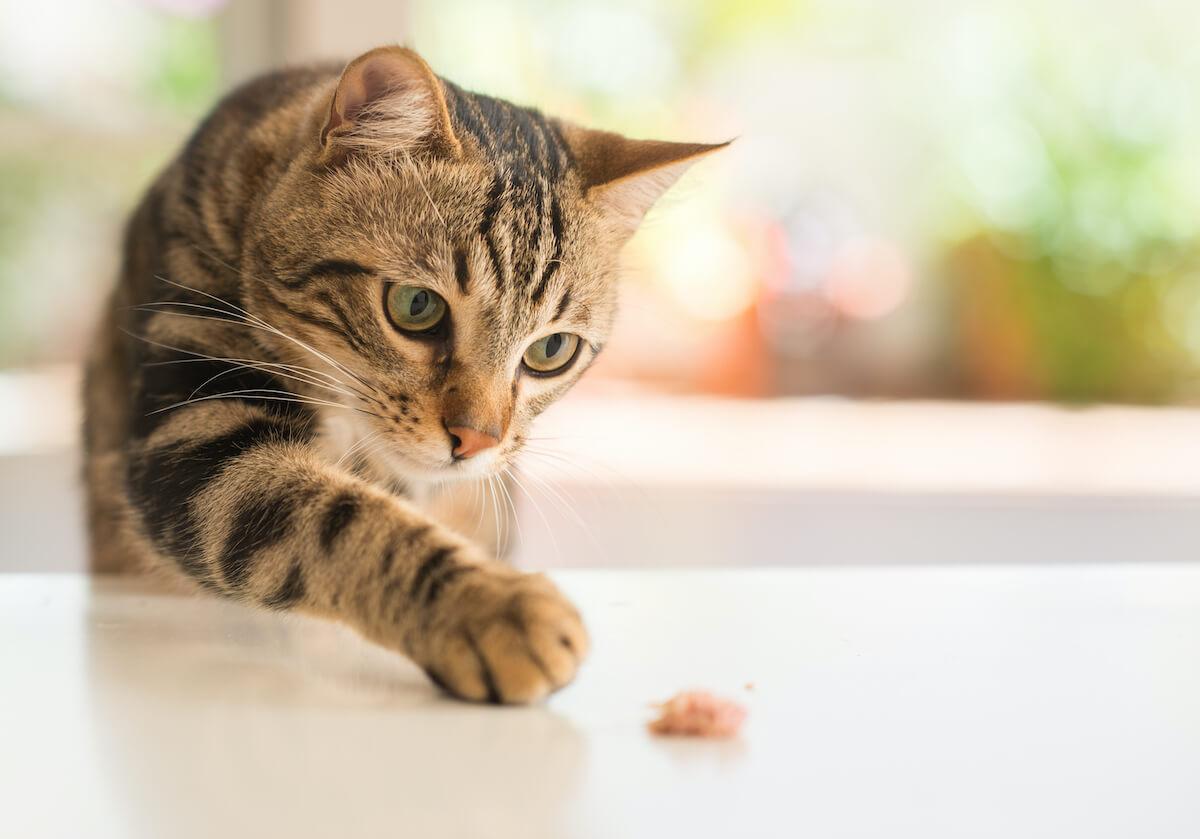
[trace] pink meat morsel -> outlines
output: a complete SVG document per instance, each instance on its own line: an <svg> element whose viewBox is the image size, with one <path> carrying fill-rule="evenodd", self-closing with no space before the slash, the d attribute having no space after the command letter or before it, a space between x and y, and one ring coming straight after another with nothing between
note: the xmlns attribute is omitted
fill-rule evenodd
<svg viewBox="0 0 1200 839"><path fill-rule="evenodd" d="M647 725L651 733L660 735L726 738L737 735L746 716L746 710L735 702L717 697L710 693L702 691L686 691L657 706L661 715Z"/></svg>

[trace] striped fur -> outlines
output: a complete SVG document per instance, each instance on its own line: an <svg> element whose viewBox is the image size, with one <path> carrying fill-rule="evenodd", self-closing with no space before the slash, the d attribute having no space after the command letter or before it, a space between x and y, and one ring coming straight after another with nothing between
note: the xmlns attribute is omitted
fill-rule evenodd
<svg viewBox="0 0 1200 839"><path fill-rule="evenodd" d="M627 212L613 212L605 185L662 175L710 148L680 144L676 156L631 169L624 156L596 152L603 137L441 81L411 51L391 47L362 56L346 68L316 67L272 74L245 85L220 103L150 189L128 223L121 276L95 342L86 383L87 474L94 564L98 570L149 569L214 593L272 609L297 609L344 621L381 644L413 657L447 691L470 700L533 701L572 679L588 639L576 611L543 576L517 573L434 515L436 483L495 475L512 462L534 417L569 388L605 344L614 317L616 254L631 231ZM383 295L389 281L429 287L446 299L451 314L442 335L413 337L395 331L384 314ZM519 359L533 340L560 330L581 335L581 356L562 376L523 376ZM453 459L447 426L497 429L499 449L464 462Z"/></svg>

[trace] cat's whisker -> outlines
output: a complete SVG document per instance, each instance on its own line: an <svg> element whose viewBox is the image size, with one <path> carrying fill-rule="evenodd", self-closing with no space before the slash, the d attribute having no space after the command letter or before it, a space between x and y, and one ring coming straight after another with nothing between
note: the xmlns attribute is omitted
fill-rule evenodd
<svg viewBox="0 0 1200 839"><path fill-rule="evenodd" d="M279 371L254 363L246 363L235 369L254 369L265 370L279 376L306 384L344 397L352 402L357 402L359 395L341 386L327 384L300 373L293 373L285 370Z"/></svg>
<svg viewBox="0 0 1200 839"><path fill-rule="evenodd" d="M539 490L555 505L573 519L589 542L599 558L607 554L592 528L579 513L572 503L566 498L551 484L542 478L531 473L524 474L532 482L531 486Z"/></svg>
<svg viewBox="0 0 1200 839"><path fill-rule="evenodd" d="M503 499L507 504L508 509L512 511L512 521L516 531L518 542L524 542L524 536L519 514L507 486L504 481L503 474L497 477L497 484L502 494Z"/></svg>
<svg viewBox="0 0 1200 839"><path fill-rule="evenodd" d="M486 516L490 508L491 494L491 488L489 476L480 476L481 506L481 516ZM497 550L499 550L500 534L500 523L495 517L494 508L491 508L492 514L492 521Z"/></svg>
<svg viewBox="0 0 1200 839"><path fill-rule="evenodd" d="M155 278L165 283L190 292L200 294L219 303L229 306L253 322L246 325L254 325L293 343L334 367L357 381L371 390L378 392L376 388L364 379L334 359L303 341L288 334L267 322L263 319L234 304L208 292L190 287L156 274Z"/></svg>
<svg viewBox="0 0 1200 839"><path fill-rule="evenodd" d="M270 332L277 332L272 328L259 326L255 323L229 318L194 314L187 312L179 312L168 309L152 309L155 313L199 320L211 320L258 329L264 329ZM385 407L383 402L372 396L359 390L349 383L329 373L308 368L299 368L309 370L314 373L321 375L343 387L353 390L357 396L374 403L381 408ZM162 305L192 306L197 308L210 309L212 308L197 305L171 301L165 301ZM149 307L149 303L141 307L132 307L136 310L145 312ZM177 349L176 351L187 352Z"/></svg>
<svg viewBox="0 0 1200 839"><path fill-rule="evenodd" d="M161 301L130 308L136 311L150 311L154 313L171 315L200 320L207 320L259 329L279 336L296 343L333 366L353 376L353 372L345 370L333 360L326 357L303 342L285 334L273 326L253 320L249 320L217 308L180 301ZM189 312L179 312L165 307L174 306L216 312L224 317L193 314ZM313 370L347 387L353 387L349 384L327 372ZM374 397L356 390L362 397L375 402L382 407L382 403ZM354 377L374 391L375 388L360 378Z"/></svg>
<svg viewBox="0 0 1200 839"><path fill-rule="evenodd" d="M242 358L205 355L201 354L197 357L191 358L141 362L141 366L146 367L164 366L173 364L200 363L206 361L253 364L265 369L277 369L293 373L324 377L324 383L332 383L343 386L345 383L325 372L299 365ZM314 378L313 383L320 381ZM176 351L187 352L180 349Z"/></svg>
<svg viewBox="0 0 1200 839"><path fill-rule="evenodd" d="M236 304L208 291L189 286L158 274L154 274L155 279L190 293L198 294L217 303L227 306L235 312L239 313L250 319L257 319L257 317L245 309Z"/></svg>
<svg viewBox="0 0 1200 839"><path fill-rule="evenodd" d="M580 473L614 494L624 502L627 492L632 490L638 493L639 497L647 497L645 488L641 483L609 465L592 459L591 464L597 468L591 468L578 453L568 456L560 452L538 446L531 446L523 450L533 457L540 458L544 465L556 468L567 474L572 470ZM596 469L609 473L604 475Z"/></svg>
<svg viewBox="0 0 1200 839"><path fill-rule="evenodd" d="M586 529L588 526L575 508L559 490L546 480L532 473L526 472L524 476L539 486L549 497L557 502L560 508L573 518L580 526Z"/></svg>
<svg viewBox="0 0 1200 839"><path fill-rule="evenodd" d="M177 359L155 362L144 362L142 366L154 366L183 363L218 362L238 365L218 373L192 391L189 398L216 378L239 369L251 368L256 369L267 369L274 375L306 382L310 385L334 391L354 401L355 395L342 388L319 381L311 380L300 375L288 372L279 372L290 370L294 366L271 362L262 362L249 359L235 359L211 355L168 345L122 329L125 334L150 345L191 356L185 359ZM294 368L306 371L310 368ZM317 374L321 371L311 371ZM334 381L341 382L334 377Z"/></svg>
<svg viewBox="0 0 1200 839"><path fill-rule="evenodd" d="M569 474L569 469L576 470L593 481L601 484L615 496L622 497L622 490L604 477L597 474L576 461L554 452L540 450L536 448L526 450L528 455L532 458L540 461L544 466L556 469L565 474ZM551 482L544 477L532 472L525 472L527 476L543 484L557 495L561 495ZM596 497L594 488L588 488L594 502Z"/></svg>
<svg viewBox="0 0 1200 839"><path fill-rule="evenodd" d="M356 460L370 464L374 462L390 446L390 442L381 431L380 436L358 450L354 455Z"/></svg>
<svg viewBox="0 0 1200 839"><path fill-rule="evenodd" d="M370 415L378 416L357 408L328 400L295 394L289 391L265 388L247 388L215 394L208 394L193 398L185 399L171 405L151 412L155 413L173 408L211 399L241 397L251 397L255 399L270 399L276 401L294 402L300 404L307 404L351 410Z"/></svg>
<svg viewBox="0 0 1200 839"><path fill-rule="evenodd" d="M483 523L485 510L482 486L483 482L482 479L477 479L471 482L473 486L472 493L472 507L478 507L479 513L475 527L475 534L478 534Z"/></svg>
<svg viewBox="0 0 1200 839"><path fill-rule="evenodd" d="M320 383L305 377L280 371L271 371L273 375L297 381L341 395L354 401L354 395L344 389ZM189 398L195 396L207 386L221 377L243 370L252 369L263 370L262 366L252 363L243 363L234 365L211 376L198 386L189 394Z"/></svg>
<svg viewBox="0 0 1200 839"><path fill-rule="evenodd" d="M286 391L281 391L266 389L247 389L219 394L208 395L180 401L151 411L146 415L151 415L206 401L225 399L242 398L248 396L258 400L285 402L351 410L371 416L380 416L353 406L349 406L334 402L306 397L298 397Z"/></svg>
<svg viewBox="0 0 1200 839"><path fill-rule="evenodd" d="M583 463L580 454L575 454L569 457L560 452L536 446L523 449L530 457L539 459L544 466L556 469L561 474L576 477L580 474L590 479L584 486L589 498L594 502L601 497L600 489L607 490L609 497L614 498L622 515L630 515L646 509L656 509L659 503L656 496L647 490L645 485L609 465L592 460L592 464L609 474L602 474Z"/></svg>
<svg viewBox="0 0 1200 839"><path fill-rule="evenodd" d="M340 467L357 451L366 449L368 443L378 439L384 433L381 431L374 431L363 437L358 439L349 447L343 453L335 463L335 467Z"/></svg>
<svg viewBox="0 0 1200 839"><path fill-rule="evenodd" d="M493 516L497 526L497 546L499 553L504 554L507 547L507 531L505 527L505 522L500 510L495 485L495 479L493 475L488 475L487 480L489 491Z"/></svg>
<svg viewBox="0 0 1200 839"><path fill-rule="evenodd" d="M491 486L494 515L500 528L500 536L499 549L502 554L506 553L509 543L509 534L510 528L506 513L501 504L497 484L498 482L495 476L490 476L489 482Z"/></svg>
<svg viewBox="0 0 1200 839"><path fill-rule="evenodd" d="M574 469L597 482L603 484L608 489L615 489L611 479L599 474L579 461L578 456L569 457L561 453L536 447L526 447L522 453L536 458L540 458L545 465L552 466L563 470ZM614 477L625 479L614 470Z"/></svg>
<svg viewBox="0 0 1200 839"><path fill-rule="evenodd" d="M487 518L488 514L489 489L486 476L481 476L473 481L475 488L475 502L478 508L478 518L476 526L476 532L488 526ZM499 543L499 531L500 525L499 521L491 520L492 535L495 539L497 547Z"/></svg>
<svg viewBox="0 0 1200 839"><path fill-rule="evenodd" d="M516 470L512 467L506 467L503 473L511 479L516 487L523 493L542 522L550 538L555 557L561 556L561 552L551 524L539 505L522 482Z"/></svg>
<svg viewBox="0 0 1200 839"><path fill-rule="evenodd" d="M581 475L588 480L583 481L581 487L593 504L601 498L600 489L607 490L610 497L616 499L622 513L631 513L631 508L627 493L631 487L639 492L647 504L652 506L653 502L638 485L625 482L619 485L589 469L576 461L554 453L532 450L528 452L530 458L539 459L543 466L555 469L560 475L578 480ZM530 476L542 481L549 487L555 486L545 477L530 473Z"/></svg>

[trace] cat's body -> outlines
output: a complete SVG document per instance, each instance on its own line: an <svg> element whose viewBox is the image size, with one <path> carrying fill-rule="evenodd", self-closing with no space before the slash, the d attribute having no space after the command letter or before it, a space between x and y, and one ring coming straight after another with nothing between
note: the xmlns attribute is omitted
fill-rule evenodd
<svg viewBox="0 0 1200 839"><path fill-rule="evenodd" d="M122 273L90 358L86 387L87 476L94 565L99 571L149 569L203 589L269 608L298 609L344 621L381 644L407 654L454 695L496 701L534 700L570 680L588 644L577 612L543 576L517 573L429 513L437 484L498 474L521 446L530 420L569 387L602 347L614 315L616 254L651 202L705 146L633 141L548 120L537 113L463 91L439 79L410 51L388 47L368 53L345 68L321 67L272 74L237 90L214 111L148 192L128 224Z"/></svg>

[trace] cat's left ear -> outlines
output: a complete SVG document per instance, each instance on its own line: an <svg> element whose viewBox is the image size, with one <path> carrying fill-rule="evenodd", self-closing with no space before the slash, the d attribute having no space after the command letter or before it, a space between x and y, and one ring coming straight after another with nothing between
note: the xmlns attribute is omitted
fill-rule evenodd
<svg viewBox="0 0 1200 839"><path fill-rule="evenodd" d="M697 159L729 146L729 142L713 144L686 143L630 139L615 133L591 130L564 123L561 131L575 159L576 166L582 178L586 197L617 220L630 234L636 229L649 209Z"/></svg>
<svg viewBox="0 0 1200 839"><path fill-rule="evenodd" d="M426 147L455 158L461 156L462 148L454 132L442 84L427 63L414 51L397 45L372 50L355 59L345 68L330 101L327 119L320 135L320 142L328 154L351 150L384 152Z"/></svg>

